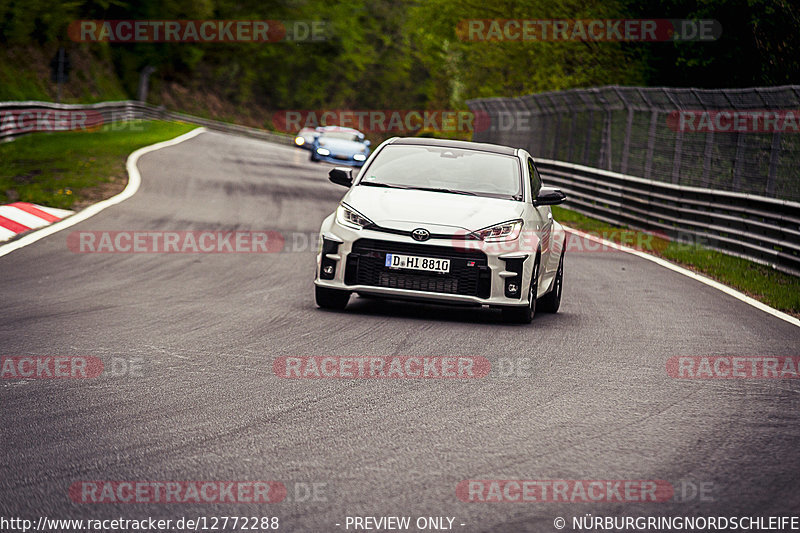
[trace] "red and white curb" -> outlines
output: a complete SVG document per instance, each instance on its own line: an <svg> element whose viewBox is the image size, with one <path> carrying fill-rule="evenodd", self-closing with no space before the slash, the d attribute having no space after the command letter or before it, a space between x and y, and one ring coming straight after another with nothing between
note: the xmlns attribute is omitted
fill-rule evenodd
<svg viewBox="0 0 800 533"><path fill-rule="evenodd" d="M141 177L136 165L139 157L147 153L178 144L207 131L204 127L200 127L170 140L161 142L138 149L128 156L126 163L126 167L128 174L128 184L122 192L112 197L89 206L68 217L41 228L36 231L32 231L21 237L5 244L0 244L0 257L1 257L69 227L73 226L97 214L102 211L127 199L134 195L138 189L141 182Z"/></svg>
<svg viewBox="0 0 800 533"><path fill-rule="evenodd" d="M8 240L21 233L47 226L64 218L74 213L73 211L42 206L24 202L16 202L14 203L0 206L0 242Z"/></svg>

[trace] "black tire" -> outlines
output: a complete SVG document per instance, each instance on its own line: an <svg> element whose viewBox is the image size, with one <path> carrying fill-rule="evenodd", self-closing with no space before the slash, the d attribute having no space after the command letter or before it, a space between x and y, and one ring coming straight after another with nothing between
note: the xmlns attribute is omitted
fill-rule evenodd
<svg viewBox="0 0 800 533"><path fill-rule="evenodd" d="M538 254L534 266L534 270L529 287L528 306L503 307L502 312L503 320L508 323L525 324L530 324L535 316L537 299L539 264L540 262Z"/></svg>
<svg viewBox="0 0 800 533"><path fill-rule="evenodd" d="M314 162L318 162L319 161L315 154L315 153L312 147L312 150L310 154L310 161Z"/></svg>
<svg viewBox="0 0 800 533"><path fill-rule="evenodd" d="M563 251L560 260L558 270L553 282L553 287L550 292L541 298L538 303L538 309L544 312L551 313L556 313L560 306L563 284L563 269L564 255Z"/></svg>
<svg viewBox="0 0 800 533"><path fill-rule="evenodd" d="M345 309L349 301L350 296L350 292L346 291L315 286L315 298L317 306L324 309L341 310Z"/></svg>

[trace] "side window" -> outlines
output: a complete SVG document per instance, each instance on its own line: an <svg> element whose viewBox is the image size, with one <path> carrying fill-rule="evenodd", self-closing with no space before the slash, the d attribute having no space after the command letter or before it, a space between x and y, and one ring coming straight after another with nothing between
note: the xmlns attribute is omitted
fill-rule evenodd
<svg viewBox="0 0 800 533"><path fill-rule="evenodd" d="M531 189L533 198L537 196L542 185L540 176L531 158L528 158L528 166L531 183Z"/></svg>

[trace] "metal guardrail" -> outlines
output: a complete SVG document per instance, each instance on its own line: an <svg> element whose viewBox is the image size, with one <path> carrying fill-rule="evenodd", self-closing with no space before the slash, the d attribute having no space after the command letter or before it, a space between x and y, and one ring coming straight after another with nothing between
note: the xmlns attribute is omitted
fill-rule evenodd
<svg viewBox="0 0 800 533"><path fill-rule="evenodd" d="M755 195L672 184L554 160L537 159L537 166L546 184L560 187L568 196L567 208L612 224L653 232L661 232L671 238L694 242L710 248L772 266L778 270L800 276L800 203Z"/></svg>
<svg viewBox="0 0 800 533"><path fill-rule="evenodd" d="M63 104L35 101L15 101L13 102L0 102L0 141L8 141L34 131L66 131L75 129L74 125L90 130L110 124L135 120L154 120L177 121L200 125L212 130L237 134L283 144L291 144L295 136L208 119L191 115L169 111L164 108L136 101L105 102L93 104Z"/></svg>

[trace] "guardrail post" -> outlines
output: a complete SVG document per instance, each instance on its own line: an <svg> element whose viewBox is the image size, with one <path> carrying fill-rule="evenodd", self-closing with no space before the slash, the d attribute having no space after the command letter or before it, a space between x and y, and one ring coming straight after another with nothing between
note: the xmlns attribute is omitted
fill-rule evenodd
<svg viewBox="0 0 800 533"><path fill-rule="evenodd" d="M598 89L596 93L599 100L605 110L603 128L601 136L601 146L598 163L598 168L605 168L608 170L612 170L612 152L611 154L612 144L611 138L612 130L612 113L609 104ZM604 162L606 162L606 167L602 166Z"/></svg>
<svg viewBox="0 0 800 533"><path fill-rule="evenodd" d="M567 143L568 147L567 160L573 163L574 157L574 132L576 124L577 118L577 111L571 106L572 111L570 113L569 130Z"/></svg>
<svg viewBox="0 0 800 533"><path fill-rule="evenodd" d="M156 71L155 67L149 65L144 67L140 73L138 91L138 100L141 102L146 102L148 94L149 80L150 75Z"/></svg>
<svg viewBox="0 0 800 533"><path fill-rule="evenodd" d="M549 93L547 96L552 108L556 123L555 126L554 138L551 153L551 159L558 159L558 152L559 140L561 133L560 131L561 127L561 115L560 108L557 103Z"/></svg>
<svg viewBox="0 0 800 533"><path fill-rule="evenodd" d="M707 187L709 183L709 178L711 167L711 162L714 145L714 132L710 131L706 133L706 140L704 150L703 166L701 184L702 187Z"/></svg>
<svg viewBox="0 0 800 533"><path fill-rule="evenodd" d="M585 165L589 165L590 162L589 157L591 149L591 140L594 123L594 109L588 109L588 122L586 132L582 163Z"/></svg>
<svg viewBox="0 0 800 533"><path fill-rule="evenodd" d="M744 162L745 153L746 135L748 134L741 132L737 132L737 140L733 176L732 189L736 191L740 190L742 169Z"/></svg>
<svg viewBox="0 0 800 533"><path fill-rule="evenodd" d="M652 168L656 138L656 131L658 119L658 111L654 109L651 113L651 117L648 134L647 155L646 154L644 176L647 180L651 178Z"/></svg>
<svg viewBox="0 0 800 533"><path fill-rule="evenodd" d="M683 132L681 131L676 132L676 133L672 172L671 181L675 184L679 183L680 175L680 168L682 160L682 150Z"/></svg>
<svg viewBox="0 0 800 533"><path fill-rule="evenodd" d="M620 172L624 174L627 173L631 138L634 115L634 110L631 104L625 96L623 91L619 88L615 86L615 91L619 98L623 102L623 106L627 109L626 123L626 127L621 157L620 168Z"/></svg>
<svg viewBox="0 0 800 533"><path fill-rule="evenodd" d="M780 155L781 133L777 128L772 137L768 177L765 189L765 196L775 197L775 186L778 163Z"/></svg>
<svg viewBox="0 0 800 533"><path fill-rule="evenodd" d="M634 110L629 107L627 113L626 131L624 141L622 156L620 167L620 172L624 174L627 173L631 138L634 115Z"/></svg>

